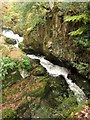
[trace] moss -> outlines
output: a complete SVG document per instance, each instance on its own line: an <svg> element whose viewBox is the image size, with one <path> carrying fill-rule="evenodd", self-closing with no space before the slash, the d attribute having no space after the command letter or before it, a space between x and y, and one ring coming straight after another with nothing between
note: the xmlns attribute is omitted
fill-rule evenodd
<svg viewBox="0 0 90 120"><path fill-rule="evenodd" d="M31 92L29 94L30 96L35 97L42 97L46 91L45 92L46 82L47 78L45 77L41 77L37 78L37 79L35 84L30 85L31 87Z"/></svg>
<svg viewBox="0 0 90 120"><path fill-rule="evenodd" d="M14 45L15 43L16 45L16 40L15 39L7 38L5 40L6 43Z"/></svg>
<svg viewBox="0 0 90 120"><path fill-rule="evenodd" d="M20 42L19 44L19 48L22 50L26 49L25 48L25 46L23 42Z"/></svg>
<svg viewBox="0 0 90 120"><path fill-rule="evenodd" d="M12 119L12 120L16 118L17 118L17 111L15 110L8 109L4 109L2 112L2 118L4 119L8 119L6 120L11 119Z"/></svg>
<svg viewBox="0 0 90 120"><path fill-rule="evenodd" d="M57 116L58 115L60 117L64 118L64 119L70 116L70 114L74 111L77 106L77 102L75 98L74 97L70 97L68 98L64 98L61 104L59 104L55 111L55 115Z"/></svg>
<svg viewBox="0 0 90 120"><path fill-rule="evenodd" d="M52 113L53 109L48 106L40 106L42 107L38 107L40 108L36 110L34 115L32 112L32 117L37 118L52 118Z"/></svg>
<svg viewBox="0 0 90 120"><path fill-rule="evenodd" d="M16 94L16 93L20 92L19 88L16 88L11 91L12 94Z"/></svg>
<svg viewBox="0 0 90 120"><path fill-rule="evenodd" d="M81 74L87 78L89 78L90 80L90 65L88 63L82 62L78 62L80 63L73 63L73 66L76 67L76 68L80 74Z"/></svg>
<svg viewBox="0 0 90 120"><path fill-rule="evenodd" d="M45 73L45 69L43 67L39 66L35 68L32 74L36 76L44 75Z"/></svg>

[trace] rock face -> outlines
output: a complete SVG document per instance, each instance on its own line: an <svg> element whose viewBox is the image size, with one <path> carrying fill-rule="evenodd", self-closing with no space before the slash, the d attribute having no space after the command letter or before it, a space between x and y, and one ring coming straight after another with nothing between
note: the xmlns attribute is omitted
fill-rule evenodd
<svg viewBox="0 0 90 120"><path fill-rule="evenodd" d="M56 7L51 11L46 13L46 20L44 24L38 24L36 28L32 31L28 33L26 31L26 35L24 37L24 42L26 46L30 49L36 51L34 52L42 53L46 55L50 58L50 56L54 56L55 57L60 61L68 61L70 63L75 63L77 64L81 62L86 63L88 63L88 69L90 66L90 57L89 53L88 53L84 50L76 43L75 38L72 37L68 35L68 33L78 27L78 25L74 25L71 23L67 23L64 21L64 17L67 15L63 13L60 13L60 10ZM87 58L89 59L86 59ZM90 78L90 75L89 76Z"/></svg>
<svg viewBox="0 0 90 120"><path fill-rule="evenodd" d="M29 33L28 35L28 39L27 40L27 35L24 37L26 37L25 41L26 45L28 45L33 49L36 51L41 51L42 49L43 53L44 53L48 55L52 54L54 56L59 58L59 59L63 58L61 59L71 60L75 60L75 56L74 51L76 51L72 48L76 47L74 45L73 39L71 42L71 39L67 34L70 28L69 28L70 26L66 23L64 23L64 18L63 14L60 14L58 8L54 8L54 9L46 14L46 21L44 25L37 25L36 29L35 30L35 31Z"/></svg>

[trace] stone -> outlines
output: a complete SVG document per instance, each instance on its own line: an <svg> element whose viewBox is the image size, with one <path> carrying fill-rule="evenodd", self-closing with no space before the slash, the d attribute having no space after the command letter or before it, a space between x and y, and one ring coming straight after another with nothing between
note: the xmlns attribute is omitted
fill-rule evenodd
<svg viewBox="0 0 90 120"><path fill-rule="evenodd" d="M15 39L7 38L5 40L6 43L14 45L17 43Z"/></svg>

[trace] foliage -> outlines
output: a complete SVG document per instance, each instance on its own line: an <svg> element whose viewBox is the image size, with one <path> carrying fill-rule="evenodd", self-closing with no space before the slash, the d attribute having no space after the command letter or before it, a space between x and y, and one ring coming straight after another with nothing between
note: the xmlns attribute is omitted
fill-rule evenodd
<svg viewBox="0 0 90 120"><path fill-rule="evenodd" d="M71 113L75 111L75 109L77 106L76 100L75 97L67 97L69 98L64 98L62 102L57 108L55 111L60 117L64 119L70 116Z"/></svg>
<svg viewBox="0 0 90 120"><path fill-rule="evenodd" d="M8 70L11 69L11 70L15 68L13 67L17 65L16 64L14 61L13 62L11 58L7 57L5 58L0 58L0 78L3 79L4 79L7 74L8 74Z"/></svg>
<svg viewBox="0 0 90 120"><path fill-rule="evenodd" d="M66 18L66 21L71 22L81 22L81 21L85 24L90 21L90 19L88 17L85 13L83 13L79 15L70 16L66 16L65 20Z"/></svg>
<svg viewBox="0 0 90 120"><path fill-rule="evenodd" d="M83 73L87 75L90 71L89 65L90 64L81 62L79 64L75 63L74 64L74 65L77 69L79 72L79 73L83 74Z"/></svg>
<svg viewBox="0 0 90 120"><path fill-rule="evenodd" d="M12 120L16 118L17 116L17 111L16 110L6 109L2 111L2 118L5 119L12 119Z"/></svg>
<svg viewBox="0 0 90 120"><path fill-rule="evenodd" d="M0 77L2 80L5 79L6 75L8 75L8 73L15 71L19 71L19 72L24 69L28 71L31 69L31 63L28 57L26 56L22 57L24 58L18 59L13 59L9 57L4 57L0 58Z"/></svg>
<svg viewBox="0 0 90 120"><path fill-rule="evenodd" d="M22 50L26 49L25 48L25 46L23 42L19 42L19 48Z"/></svg>
<svg viewBox="0 0 90 120"><path fill-rule="evenodd" d="M48 6L48 3L45 3L41 2L43 3L33 2L17 2L19 3L14 3L10 4L10 9L8 6L7 9L6 9L4 4L3 6L4 10L3 8L4 11L8 10L7 11L6 13L4 12L3 17L4 21L3 24L7 26L10 25L10 27L12 27L15 31L19 31L17 30L25 32L26 30L29 31L27 30L31 30L39 23L43 23L44 21L44 14L46 13L46 9L42 7L44 6ZM5 5L9 6L7 4Z"/></svg>
<svg viewBox="0 0 90 120"><path fill-rule="evenodd" d="M90 9L90 2L87 2L87 3L84 9L78 13L72 16L67 16L65 19L65 21L71 23L75 26L73 30L74 31L69 32L70 37L71 36L74 36L75 42L78 48L78 51L79 49L81 53L84 52L84 55L87 54L89 58L90 48L90 11L89 13ZM84 63L86 62L82 60L81 61L79 57L80 62L78 63L74 63L74 67L76 67L76 68L80 74L84 75L86 78L90 79L90 69L89 62Z"/></svg>
<svg viewBox="0 0 90 120"><path fill-rule="evenodd" d="M20 59L16 59L15 62L17 64L16 68L20 71L23 69L26 69L24 70L29 71L31 68L31 63L28 57L26 56L24 56L24 57Z"/></svg>
<svg viewBox="0 0 90 120"><path fill-rule="evenodd" d="M14 25L18 22L19 18L19 13L14 11L14 6L13 8L14 3L9 2L11 3L7 2L3 2L2 5L2 11L3 23L3 27L11 27L16 26Z"/></svg>
<svg viewBox="0 0 90 120"><path fill-rule="evenodd" d="M66 15L65 21L72 22L75 24L77 23L78 25L78 29L75 30L69 33L69 35L74 36L78 37L77 38L77 43L81 45L85 48L87 48L87 50L90 50L90 45L89 47L90 43L90 26L89 28L90 24L90 19L89 10L89 6L90 2L88 2L86 8L84 9L82 13L81 12L77 14L79 15L67 16Z"/></svg>
<svg viewBox="0 0 90 120"><path fill-rule="evenodd" d="M84 47L86 51L89 52L90 52L90 41L87 36L82 36L84 37L77 38L77 39L76 43L80 45L82 47L83 47L84 50Z"/></svg>
<svg viewBox="0 0 90 120"><path fill-rule="evenodd" d="M82 25L83 27L80 26L77 30L70 32L69 34L72 36L80 35L87 32L90 28L88 26L89 21L90 23L90 18L88 14L82 13L82 14L71 16L67 16L65 19L66 21L71 22L78 23L76 22L80 22L84 25Z"/></svg>

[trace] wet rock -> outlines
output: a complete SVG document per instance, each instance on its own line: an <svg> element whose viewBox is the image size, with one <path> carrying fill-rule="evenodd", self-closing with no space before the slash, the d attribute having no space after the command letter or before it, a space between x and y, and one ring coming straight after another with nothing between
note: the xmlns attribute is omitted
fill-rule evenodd
<svg viewBox="0 0 90 120"><path fill-rule="evenodd" d="M21 72L20 70L20 76L21 74L22 78L25 78L29 76L29 72L27 72L24 68Z"/></svg>
<svg viewBox="0 0 90 120"><path fill-rule="evenodd" d="M5 41L6 43L14 45L17 43L15 39L10 38L6 38Z"/></svg>

